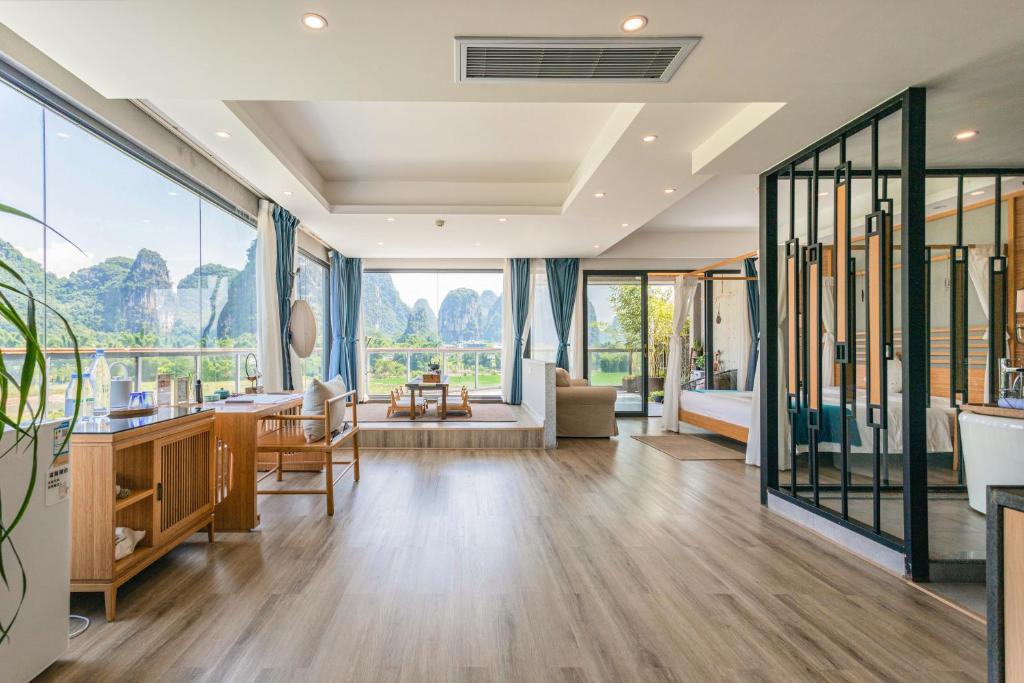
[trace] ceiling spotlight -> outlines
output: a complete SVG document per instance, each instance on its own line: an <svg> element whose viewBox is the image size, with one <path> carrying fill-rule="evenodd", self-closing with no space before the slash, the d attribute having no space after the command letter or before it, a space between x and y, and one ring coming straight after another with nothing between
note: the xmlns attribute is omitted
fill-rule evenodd
<svg viewBox="0 0 1024 683"><path fill-rule="evenodd" d="M379 241L378 243L377 241L377 246L383 246L384 244L384 243Z"/></svg>
<svg viewBox="0 0 1024 683"><path fill-rule="evenodd" d="M971 139L979 134L979 130L967 130L958 133L954 136L956 141L961 141Z"/></svg>
<svg viewBox="0 0 1024 683"><path fill-rule="evenodd" d="M307 13L302 16L302 21L303 25L312 30L321 30L327 27L328 22L323 16L315 13Z"/></svg>
<svg viewBox="0 0 1024 683"><path fill-rule="evenodd" d="M393 217L388 217L386 218L387 222L395 222L395 218Z"/></svg>
<svg viewBox="0 0 1024 683"><path fill-rule="evenodd" d="M215 133L216 136L223 139L226 139L231 137L231 133L227 131L221 130Z"/></svg>
<svg viewBox="0 0 1024 683"><path fill-rule="evenodd" d="M821 191L823 192L819 192L818 195L819 197L823 197L828 196L829 193L826 191Z"/></svg>
<svg viewBox="0 0 1024 683"><path fill-rule="evenodd" d="M177 196L177 192L173 191L169 191L167 194L170 196Z"/></svg>
<svg viewBox="0 0 1024 683"><path fill-rule="evenodd" d="M622 223L621 226L623 228L627 228L629 227L629 223Z"/></svg>
<svg viewBox="0 0 1024 683"><path fill-rule="evenodd" d="M56 133L57 137L62 139L66 139L71 138L69 134L65 132L60 132Z"/></svg>
<svg viewBox="0 0 1024 683"><path fill-rule="evenodd" d="M142 219L142 222L145 223L150 223L150 219L146 218L148 219Z"/></svg>
<svg viewBox="0 0 1024 683"><path fill-rule="evenodd" d="M658 135L649 134L642 137L642 141L645 143L650 143L655 141L658 139Z"/></svg>
<svg viewBox="0 0 1024 683"><path fill-rule="evenodd" d="M671 194L675 192L677 188L675 188L669 187L671 188L666 188L662 191L666 194Z"/></svg>
<svg viewBox="0 0 1024 683"><path fill-rule="evenodd" d="M634 15L625 19L620 26L621 30L625 32L635 32L644 28L647 24L647 17L640 15Z"/></svg>
<svg viewBox="0 0 1024 683"><path fill-rule="evenodd" d="M985 194L985 190L977 190L969 193L971 197L972 196L979 196Z"/></svg>
<svg viewBox="0 0 1024 683"><path fill-rule="evenodd" d="M498 222L503 223L507 222L508 219L505 217L500 217L499 219L498 217Z"/></svg>
<svg viewBox="0 0 1024 683"><path fill-rule="evenodd" d="M599 249L601 245L595 244L593 245L592 245L594 249Z"/></svg>
<svg viewBox="0 0 1024 683"><path fill-rule="evenodd" d="M287 191L287 190L282 193L285 196L290 196L292 195L292 191Z"/></svg>
<svg viewBox="0 0 1024 683"><path fill-rule="evenodd" d="M481 246L481 242L477 241L479 242L475 242L474 246L478 246L477 247Z"/></svg>
<svg viewBox="0 0 1024 683"><path fill-rule="evenodd" d="M595 192L593 195L594 198L603 198L607 195L603 192Z"/></svg>

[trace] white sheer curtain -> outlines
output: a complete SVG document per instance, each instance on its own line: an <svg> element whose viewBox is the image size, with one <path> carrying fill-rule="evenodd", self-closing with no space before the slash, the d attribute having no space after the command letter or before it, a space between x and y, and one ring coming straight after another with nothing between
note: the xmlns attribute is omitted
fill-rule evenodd
<svg viewBox="0 0 1024 683"><path fill-rule="evenodd" d="M503 292L502 296L503 314L502 324L501 383L502 400L508 402L511 397L511 370L514 362L515 334L513 327L511 279L509 259L505 259L503 266ZM535 293L536 271L535 267L538 260L543 264L543 259L531 259L529 271L529 293L527 317L522 336L522 341L524 352L526 347L526 342L529 337L533 319Z"/></svg>
<svg viewBox="0 0 1024 683"><path fill-rule="evenodd" d="M983 338L986 342L989 338L987 327L990 315L989 306L989 258L998 255L994 245L981 245L969 248L967 263L969 276L980 303L980 307L985 319L986 329ZM991 364L994 360L989 358L986 350L986 364L984 376L984 400L988 401L990 386L989 378Z"/></svg>
<svg viewBox="0 0 1024 683"><path fill-rule="evenodd" d="M581 267L578 276L576 293L570 331L569 361L570 365L570 375L574 378L582 378L584 373L584 338L587 328L587 319L583 304L583 271Z"/></svg>
<svg viewBox="0 0 1024 683"><path fill-rule="evenodd" d="M821 375L823 388L835 386L835 346L836 342L835 329L835 277L822 277L822 296L821 300L823 332L822 338Z"/></svg>
<svg viewBox="0 0 1024 683"><path fill-rule="evenodd" d="M664 390L664 398L662 420L662 428L669 431L678 431L678 414L681 391L681 368L683 351L681 333L691 310L696 290L701 281L696 278L688 278L684 276L677 276L674 285L674 298L672 332L669 343L669 349Z"/></svg>
<svg viewBox="0 0 1024 683"><path fill-rule="evenodd" d="M778 367L779 376L777 401L779 406L778 419L778 460L780 470L788 470L791 466L789 448L789 424L786 411L786 390L785 381L786 355L786 279L779 279L777 305L778 315L778 327L776 332L778 341ZM745 461L749 465L761 466L760 440L760 410L761 360L764 355L759 355L752 396L750 422ZM780 265L785 263L784 246L779 246L777 258ZM764 321L762 321L762 337L764 333Z"/></svg>
<svg viewBox="0 0 1024 683"><path fill-rule="evenodd" d="M283 369L280 324L277 295L276 272L276 258L277 250L275 229L271 213L272 205L268 200L260 200L257 218L256 274L257 328L257 356L259 369L262 374L261 382L266 391L283 391Z"/></svg>

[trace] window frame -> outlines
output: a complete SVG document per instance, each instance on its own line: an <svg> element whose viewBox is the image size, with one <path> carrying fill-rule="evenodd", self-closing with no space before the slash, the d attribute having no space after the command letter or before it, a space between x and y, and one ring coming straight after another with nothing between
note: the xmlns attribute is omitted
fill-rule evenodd
<svg viewBox="0 0 1024 683"><path fill-rule="evenodd" d="M323 354L321 366L321 382L329 379L330 358L332 333L331 326L331 320L330 273L331 267L329 263L323 259L298 246L297 253L323 268L323 273L321 285L321 296L324 303L323 320L321 335Z"/></svg>

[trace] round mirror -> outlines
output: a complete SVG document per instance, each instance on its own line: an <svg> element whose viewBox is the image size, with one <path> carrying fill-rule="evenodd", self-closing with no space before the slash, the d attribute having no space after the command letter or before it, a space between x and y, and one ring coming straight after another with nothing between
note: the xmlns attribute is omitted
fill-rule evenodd
<svg viewBox="0 0 1024 683"><path fill-rule="evenodd" d="M291 309L289 327L291 345L300 358L306 358L310 356L315 346L317 331L315 316L309 304L305 300L299 299L293 302Z"/></svg>

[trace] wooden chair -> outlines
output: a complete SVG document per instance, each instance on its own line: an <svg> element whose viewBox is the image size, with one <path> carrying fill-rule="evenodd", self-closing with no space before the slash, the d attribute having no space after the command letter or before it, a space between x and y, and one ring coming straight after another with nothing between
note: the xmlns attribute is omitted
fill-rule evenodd
<svg viewBox="0 0 1024 683"><path fill-rule="evenodd" d="M456 404L449 402L447 408L447 412L464 412L468 417L472 417L472 408L469 399L469 393L467 387L463 386L460 392L460 403Z"/></svg>
<svg viewBox="0 0 1024 683"><path fill-rule="evenodd" d="M321 489L257 489L257 494L278 495L325 495L327 502L327 515L332 516L334 512L334 486L351 468L355 481L359 482L359 453L356 391L352 390L327 400L323 415L295 415L277 414L261 418L261 422L278 423L275 428L270 428L259 437L256 447L257 453L277 453L277 464L258 479L257 483L276 473L278 482L283 480L283 464L282 459L284 454L320 454L319 459L306 461L290 461L288 465L322 465L325 473L325 487ZM331 416L335 410L345 411L349 406L352 411L352 421L338 433L330 434ZM323 421L325 433L320 440L307 443L302 423L310 420ZM353 454L351 460L335 460L333 452L349 440L352 444ZM335 477L333 473L335 465L346 465L345 469Z"/></svg>
<svg viewBox="0 0 1024 683"><path fill-rule="evenodd" d="M391 401L386 413L386 417L391 417L392 415L407 414L410 410L408 401L405 397L402 387L398 387L390 391L390 397ZM425 413L427 408L427 402L421 399L416 402L416 416L421 415Z"/></svg>

